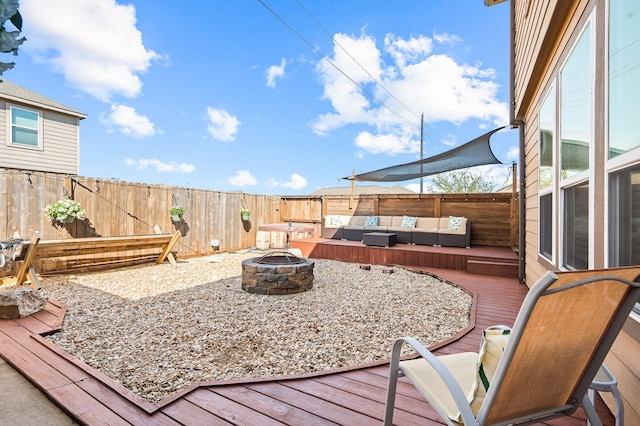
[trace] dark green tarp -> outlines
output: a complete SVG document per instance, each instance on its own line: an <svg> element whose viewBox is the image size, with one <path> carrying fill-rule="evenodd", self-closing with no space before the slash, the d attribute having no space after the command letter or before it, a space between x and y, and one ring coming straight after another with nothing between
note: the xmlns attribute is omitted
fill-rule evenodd
<svg viewBox="0 0 640 426"><path fill-rule="evenodd" d="M413 162L389 167L369 172L343 178L348 180L382 182L393 182L409 180L459 169L481 165L494 164L502 164L494 155L489 144L490 138L494 133L505 128L505 126L493 130L478 137L463 145L438 155Z"/></svg>

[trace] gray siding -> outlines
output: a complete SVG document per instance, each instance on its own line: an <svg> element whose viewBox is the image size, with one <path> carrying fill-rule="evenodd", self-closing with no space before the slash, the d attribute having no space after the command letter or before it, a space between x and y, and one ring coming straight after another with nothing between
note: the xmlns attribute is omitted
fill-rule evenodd
<svg viewBox="0 0 640 426"><path fill-rule="evenodd" d="M79 162L79 118L57 112L34 108L33 106L4 100L0 100L0 167L25 170L42 171L77 175ZM43 121L42 131L43 143L42 150L37 150L7 145L7 123L8 105L23 106L29 109L40 111Z"/></svg>

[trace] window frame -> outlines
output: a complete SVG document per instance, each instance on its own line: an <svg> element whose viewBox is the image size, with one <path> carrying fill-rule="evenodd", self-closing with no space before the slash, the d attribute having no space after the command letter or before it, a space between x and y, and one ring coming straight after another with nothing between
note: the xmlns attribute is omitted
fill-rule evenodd
<svg viewBox="0 0 640 426"><path fill-rule="evenodd" d="M596 81L595 51L597 31L595 14L593 11L579 32L559 70L557 77L558 90L557 97L556 123L558 135L556 168L554 170L557 176L557 191L555 200L559 205L559 212L557 219L559 245L557 251L558 267L563 270L571 269L565 265L566 261L564 254L565 250L564 227L566 207L564 202L565 198L565 191L585 183L589 184L589 211L594 212L594 191L595 173L593 165L595 164L595 96L594 92ZM589 79L590 83L589 98L590 105L589 110L589 167L585 170L565 178L559 176L562 166L561 162L562 150L562 73L573 52L587 30L589 30ZM595 237L594 232L595 219L594 214L589 214L588 223L588 248L592 247ZM589 249L588 258L588 268L592 268L595 263L595 257L594 250Z"/></svg>
<svg viewBox="0 0 640 426"><path fill-rule="evenodd" d="M606 119L604 120L606 145L604 151L605 156L604 160L605 204L604 218L606 226L604 232L604 260L606 267L613 267L612 260L609 255L611 247L611 238L609 222L612 213L609 208L609 201L612 175L629 168L640 165L640 146L634 148L612 158L610 155L610 121L611 106L610 78L610 30L611 32L610 2L616 0L609 0L605 2L605 26L604 35L606 42L604 43L605 55L605 79L604 110L606 114ZM628 317L636 322L640 324L640 301L638 301Z"/></svg>
<svg viewBox="0 0 640 426"><path fill-rule="evenodd" d="M25 149L43 151L43 115L41 111L33 108L7 103L7 125L6 144L11 147ZM13 110L20 110L32 113L37 114L38 118L37 131L37 145L31 145L13 141L13 130L14 126L13 121Z"/></svg>
<svg viewBox="0 0 640 426"><path fill-rule="evenodd" d="M552 156L551 173L551 183L548 187L542 188L540 184L540 171L542 168L542 137L539 137L538 174L538 255L554 265L557 257L556 249L557 243L557 186L558 150L558 110L557 106L558 98L555 81L546 93L538 111L538 131L540 136L542 129L542 123L540 111L542 111L547 102L551 102L553 122L551 126L553 131L551 145ZM542 251L541 236L542 238L542 217L541 200L543 196L551 196L551 252L550 256Z"/></svg>

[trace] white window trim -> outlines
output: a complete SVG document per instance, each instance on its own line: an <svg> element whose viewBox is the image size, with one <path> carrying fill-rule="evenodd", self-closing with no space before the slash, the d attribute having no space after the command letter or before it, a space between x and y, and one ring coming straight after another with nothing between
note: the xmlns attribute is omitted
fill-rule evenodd
<svg viewBox="0 0 640 426"><path fill-rule="evenodd" d="M42 111L24 106L7 103L6 116L6 145L15 148L44 151L43 142L43 116ZM13 143L12 136L12 110L13 108L36 113L38 116L38 146L33 146L17 143Z"/></svg>
<svg viewBox="0 0 640 426"><path fill-rule="evenodd" d="M558 156L559 149L558 144L558 96L556 90L556 85L554 81L544 97L540 107L545 104L551 95L554 97L553 108L554 121L553 126L553 134L552 149L553 153L552 168L552 181L549 187L542 189L540 187L540 182L538 182L538 246L540 242L540 226L541 222L540 199L543 195L551 194L552 214L552 218L551 222L552 228L552 254L550 258L541 252L540 247L538 247L538 255L550 262L550 263L555 264L557 257L557 241L558 239L556 230L558 229L557 222L557 199L558 195L557 180L557 168L559 167ZM541 161L540 152L538 155L538 179L540 175ZM538 132L540 132L540 118L538 115Z"/></svg>
<svg viewBox="0 0 640 426"><path fill-rule="evenodd" d="M557 257L559 261L557 265L561 270L565 270L564 247L565 242L562 236L564 232L564 193L565 189L589 181L589 211L594 212L594 200L595 194L593 185L595 173L591 165L595 164L595 150L593 144L595 140L595 101L593 92L596 80L595 69L595 51L597 30L595 15L593 11L576 38L558 73L558 109L561 104L561 91L562 73L578 42L588 27L590 31L589 45L590 49L590 102L590 134L589 155L590 167L584 171L565 179L557 178L558 184L558 191L557 195L559 202L558 228L559 242ZM557 125L559 141L557 145L557 152L558 158L557 171L560 171L561 165L560 161L561 155L561 125L561 112L559 108L556 114L558 121ZM588 246L592 248L595 237L594 232L595 219L594 214L589 214L589 221ZM589 249L588 267L592 269L595 262L595 250Z"/></svg>
<svg viewBox="0 0 640 426"><path fill-rule="evenodd" d="M605 140L605 147L604 151L605 155L603 172L605 185L605 207L604 220L606 225L604 235L604 260L606 267L611 267L609 255L609 225L610 214L608 206L610 182L610 178L611 174L630 167L640 164L640 147L635 148L611 159L608 158L609 140L609 122L608 118L609 104L609 44L610 22L609 18L610 8L609 1L605 1L605 28L604 32L605 36L605 61L605 73L606 79L604 101L604 110L608 114L604 124ZM640 323L640 315L633 311L629 314L629 318Z"/></svg>

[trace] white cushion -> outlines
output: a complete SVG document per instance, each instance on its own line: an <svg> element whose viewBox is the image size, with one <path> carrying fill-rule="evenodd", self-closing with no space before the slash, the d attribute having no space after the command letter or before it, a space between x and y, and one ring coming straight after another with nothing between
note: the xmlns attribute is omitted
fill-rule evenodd
<svg viewBox="0 0 640 426"><path fill-rule="evenodd" d="M433 367L424 358L417 358L410 360L400 362L400 368L416 387L420 389L437 408L441 412L453 421L460 422L460 414L453 398L447 388L444 382ZM440 356L437 357L453 375L455 379L465 394L472 390L474 373L477 364L478 354L471 352L460 353Z"/></svg>
<svg viewBox="0 0 640 426"><path fill-rule="evenodd" d="M378 226L381 227L387 227L392 226L393 222L393 217L391 216L379 216L379 221Z"/></svg>
<svg viewBox="0 0 640 426"><path fill-rule="evenodd" d="M379 217L377 216L368 216L365 221L364 226L371 227L377 227L379 222Z"/></svg>
<svg viewBox="0 0 640 426"><path fill-rule="evenodd" d="M416 223L417 221L417 217L413 217L407 216L405 215L400 226L403 228L415 228Z"/></svg>
<svg viewBox="0 0 640 426"><path fill-rule="evenodd" d="M461 230L462 224L464 217L459 217L449 216L449 220L446 229L455 230Z"/></svg>
<svg viewBox="0 0 640 426"><path fill-rule="evenodd" d="M355 226L363 226L365 225L366 217L364 216L352 216L349 221L348 225Z"/></svg>
<svg viewBox="0 0 640 426"><path fill-rule="evenodd" d="M342 220L340 216L338 215L328 215L326 216L325 217L325 226L336 227L338 227L342 225Z"/></svg>
<svg viewBox="0 0 640 426"><path fill-rule="evenodd" d="M428 228L433 229L433 228L437 229L439 225L439 218L431 217L418 217L416 224L416 228Z"/></svg>

